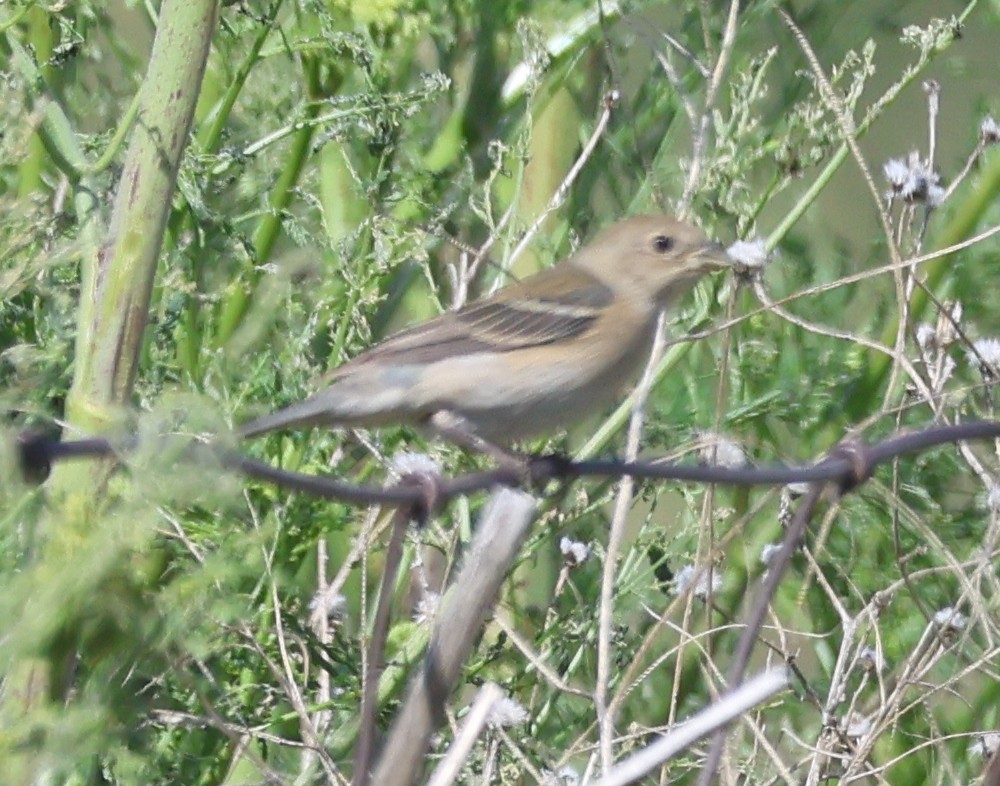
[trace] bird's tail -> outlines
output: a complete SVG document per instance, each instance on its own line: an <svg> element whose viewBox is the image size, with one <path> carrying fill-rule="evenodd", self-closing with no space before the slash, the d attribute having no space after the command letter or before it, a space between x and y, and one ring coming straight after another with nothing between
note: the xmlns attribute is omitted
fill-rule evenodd
<svg viewBox="0 0 1000 786"><path fill-rule="evenodd" d="M236 433L239 438L250 438L278 429L295 429L316 426L336 427L340 426L355 427L377 426L389 422L399 422L411 419L415 411L413 396L412 372L406 369L387 372L379 368L371 369L339 377L326 387L309 398L247 423L238 428Z"/></svg>
<svg viewBox="0 0 1000 786"><path fill-rule="evenodd" d="M326 424L336 424L337 418L330 410L330 402L317 395L246 423L237 428L236 433L239 438L244 439L255 437L268 432L280 429L294 429Z"/></svg>

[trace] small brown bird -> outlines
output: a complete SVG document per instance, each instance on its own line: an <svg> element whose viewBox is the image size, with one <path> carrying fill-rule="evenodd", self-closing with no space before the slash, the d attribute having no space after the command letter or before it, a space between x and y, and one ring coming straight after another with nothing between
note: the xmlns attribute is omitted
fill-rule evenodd
<svg viewBox="0 0 1000 786"><path fill-rule="evenodd" d="M496 294L396 334L332 371L322 382L323 388L311 397L241 426L239 436L250 437L277 429L328 426L366 427L392 423L420 424L452 438L462 434L498 445L550 432L600 411L634 381L650 352L658 312L687 292L706 273L732 264L722 247L709 241L699 229L666 215L648 215L629 218L612 225L562 263L504 288Z"/></svg>

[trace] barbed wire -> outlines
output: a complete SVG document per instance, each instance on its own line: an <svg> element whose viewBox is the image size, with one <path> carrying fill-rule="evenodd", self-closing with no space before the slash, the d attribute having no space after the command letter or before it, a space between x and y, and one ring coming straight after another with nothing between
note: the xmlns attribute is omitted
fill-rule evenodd
<svg viewBox="0 0 1000 786"><path fill-rule="evenodd" d="M875 467L894 458L947 444L1000 437L1000 421L980 420L961 423L937 425L916 431L904 432L867 445L859 436L841 442L816 464L801 466L780 465L739 468L675 463L652 457L640 461L598 460L574 460L558 454L526 455L522 466L509 465L447 477L425 473L411 473L392 485L350 484L327 475L315 475L282 469L211 442L193 442L185 453L192 461L207 453L224 466L251 478L324 499L362 505L413 506L416 515L425 515L457 497L500 486L543 487L548 481L568 481L590 477L616 479L628 476L643 480L670 480L739 486L774 485L820 482L833 483L846 492L867 481ZM47 475L53 464L61 461L125 455L137 446L135 438L118 441L99 437L65 441L25 431L16 438L21 469L27 478Z"/></svg>

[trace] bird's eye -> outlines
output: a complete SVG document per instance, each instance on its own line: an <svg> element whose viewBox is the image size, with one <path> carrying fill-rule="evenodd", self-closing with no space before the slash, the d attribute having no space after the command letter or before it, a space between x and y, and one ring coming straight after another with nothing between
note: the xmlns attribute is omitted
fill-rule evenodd
<svg viewBox="0 0 1000 786"><path fill-rule="evenodd" d="M658 253L664 253L670 251L674 246L674 239L665 235L656 235L652 241L652 248Z"/></svg>

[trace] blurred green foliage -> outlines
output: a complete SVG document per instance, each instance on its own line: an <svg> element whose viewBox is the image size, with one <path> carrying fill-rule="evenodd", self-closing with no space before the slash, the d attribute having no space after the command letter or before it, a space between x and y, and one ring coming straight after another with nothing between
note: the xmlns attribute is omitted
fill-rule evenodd
<svg viewBox="0 0 1000 786"><path fill-rule="evenodd" d="M141 434L180 433L176 446L127 454L96 509L54 515L41 490L21 482L10 449L18 429L57 430L73 375L80 265L96 257L106 223L159 9L151 3L9 3L0 8L1 103L9 119L0 140L0 398L7 412L0 489L0 755L7 783L323 783L328 776L306 742L310 723L332 763L347 774L360 690L360 652L380 575L382 539L354 548L375 514L251 484L185 454L186 436L226 432L228 425L304 396L318 376L398 327L453 306L463 249L495 240L469 296L551 263L613 219L638 211L686 211L724 241L761 236L780 250L762 284L776 301L888 263L892 257L865 181L844 144L842 123L770 1L743 8L696 177L690 178L696 123L727 19L720 4L540 2L473 0L250 0L223 5L189 143L171 203L129 421ZM997 458L982 446L939 449L895 463L816 526L775 601L765 639L797 663L808 684L760 714L777 755L798 779L814 760L811 747L852 710L876 719L881 695L897 678L913 684L867 758L888 783L972 781L983 763L969 752L978 732L996 728L997 505L987 502ZM707 430L727 434L755 461L810 462L857 426L871 439L945 418L993 415L992 389L968 357L968 341L993 335L1000 302L993 238L936 263L931 298L904 314L891 273L793 298L782 316L727 279L705 288L671 324L675 334L732 319L726 329L675 352L651 399L643 447L653 454L691 452ZM614 640L623 752L710 702L739 630L734 628L764 569L758 554L781 534L778 494L644 484L636 496L617 575ZM927 149L926 78L942 85L935 165L947 187L977 143L981 119L995 104L995 3L795 3L789 5L851 117L878 190L885 159ZM593 691L601 564L594 556L560 577L564 534L603 552L614 486L594 482L550 499L497 612L566 684ZM585 769L596 739L593 702L554 687L496 624L488 625L455 708L485 679L498 681L531 715L513 737L536 770ZM321 432L270 437L247 449L281 466L358 481L379 481L393 453L426 449L454 474L476 460L404 428L363 436ZM482 499L456 503L409 544L393 632L383 721L389 718L428 628L408 618L425 583L436 592L458 558ZM997 223L998 158L989 149L937 210L896 198L890 210L901 253L931 250ZM612 90L620 96L605 135L526 253L508 270L511 251L545 208L596 127ZM596 452L620 453L625 410L533 449L576 449L597 431ZM723 580L712 607L675 594L672 579L685 565L712 563ZM752 783L769 783L778 770L745 727L734 738L731 763ZM879 675L849 668L843 695L828 698L842 652L874 647L886 666ZM901 351L934 392L933 407L887 357L856 339L892 343L903 323ZM934 639L932 615L955 605L969 620L949 649ZM524 777L520 760L505 746L481 745L471 771L497 756L504 783ZM342 600L321 627L316 588L340 572ZM962 302L961 334L944 341L936 299ZM694 751L661 781L693 783L700 759ZM937 325L938 344L922 354L914 339L919 322ZM830 759L819 766L835 782L843 765ZM934 386L931 360L952 369ZM843 612L861 617L846 639ZM303 720L291 697L297 692L310 714Z"/></svg>

